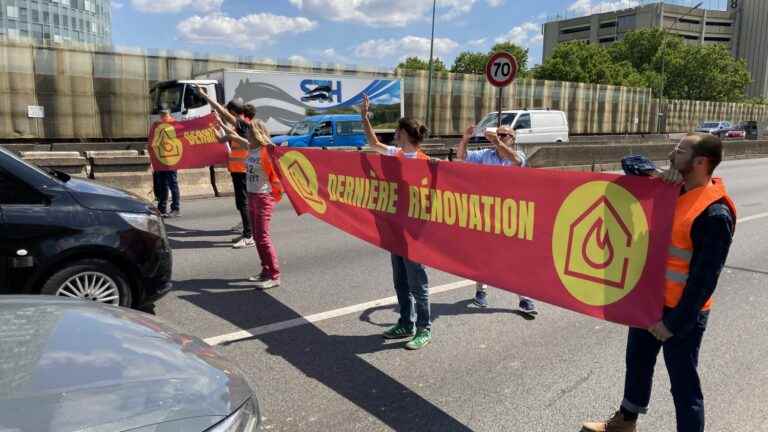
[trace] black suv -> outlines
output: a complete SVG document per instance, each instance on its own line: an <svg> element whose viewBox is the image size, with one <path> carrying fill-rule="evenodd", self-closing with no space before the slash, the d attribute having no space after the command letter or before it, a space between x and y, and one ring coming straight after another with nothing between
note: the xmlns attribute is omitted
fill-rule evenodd
<svg viewBox="0 0 768 432"><path fill-rule="evenodd" d="M0 294L50 294L87 299L119 306L146 308L171 289L172 256L164 225L157 211L150 203L120 190L76 178L55 170L42 170L24 161L9 151L0 147Z"/></svg>

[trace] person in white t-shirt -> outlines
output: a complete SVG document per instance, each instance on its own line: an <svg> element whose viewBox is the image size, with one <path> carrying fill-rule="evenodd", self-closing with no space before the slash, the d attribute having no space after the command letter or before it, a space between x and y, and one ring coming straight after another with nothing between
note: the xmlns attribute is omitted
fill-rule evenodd
<svg viewBox="0 0 768 432"><path fill-rule="evenodd" d="M387 339L401 339L410 338L405 347L412 350L420 349L430 343L432 335L428 284L428 278L424 266L399 255L391 254L394 285L400 309L400 318L397 324L384 332L383 337ZM373 129L369 119L370 103L368 97L364 95L361 111L363 127L367 137L368 145L378 153L389 156L417 159L429 159L420 149L420 145L428 129L416 121L406 118L400 118L395 135L395 139L399 147L385 145L379 141Z"/></svg>
<svg viewBox="0 0 768 432"><path fill-rule="evenodd" d="M247 143L250 152L245 162L246 168L246 188L248 195L248 203L249 219L252 226L253 236L261 262L261 273L248 279L255 283L258 289L266 290L280 286L280 271L277 254L271 237L269 228L274 208L282 190L269 157L266 153L265 147L274 145L271 140L265 126L259 121L251 123L247 131L247 139L240 136L233 128L224 126L228 139Z"/></svg>

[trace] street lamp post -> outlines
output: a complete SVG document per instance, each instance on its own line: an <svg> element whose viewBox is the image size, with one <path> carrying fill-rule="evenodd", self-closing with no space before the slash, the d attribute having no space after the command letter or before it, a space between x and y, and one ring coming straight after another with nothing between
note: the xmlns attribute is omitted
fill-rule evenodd
<svg viewBox="0 0 768 432"><path fill-rule="evenodd" d="M428 134L432 133L431 111L432 81L434 69L434 62L433 58L434 46L435 19L436 11L436 4L437 0L433 0L432 28L431 32L430 47L429 72L428 81L427 98L426 117L425 122L428 129Z"/></svg>
<svg viewBox="0 0 768 432"><path fill-rule="evenodd" d="M666 27L664 23L663 4L662 5L662 14L661 21L663 36L661 48L662 61L661 70L661 81L659 105L657 120L659 124L659 132L663 133L666 131L667 117L667 111L666 106L664 103L664 95L666 79L665 72L665 58L667 41L666 34ZM673 30L681 19L687 17L690 13L699 8L703 5L703 1L688 9L683 15L676 18L671 27ZM706 24L702 22L702 26ZM664 120L662 124L662 116Z"/></svg>

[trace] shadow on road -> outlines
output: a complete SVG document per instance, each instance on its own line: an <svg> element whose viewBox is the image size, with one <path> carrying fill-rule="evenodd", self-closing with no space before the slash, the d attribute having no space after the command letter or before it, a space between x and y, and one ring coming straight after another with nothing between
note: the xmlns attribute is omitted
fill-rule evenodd
<svg viewBox="0 0 768 432"><path fill-rule="evenodd" d="M394 348L401 349L402 343L386 343L379 334L359 336L330 335L313 324L306 325L256 336L252 338L265 344L269 353L282 358L304 374L318 381L367 412L394 430L443 431L470 431L472 430L432 403L361 358L360 355ZM301 315L267 293L238 291L222 292L206 292L184 295L179 297L242 328L252 328L259 325L290 319L299 319ZM413 361L419 361L419 352L402 352L413 357Z"/></svg>
<svg viewBox="0 0 768 432"><path fill-rule="evenodd" d="M516 315L527 320L532 320L536 318L518 310L512 309L494 308L490 307L484 308L477 307L472 304L472 300L468 299L452 303L430 303L432 321L434 322L441 317L446 316L471 315L478 314L495 314L502 313ZM375 322L372 317L376 312L383 311L391 311L398 313L398 305L388 305L367 309L359 317L360 321L384 328L394 325L394 322Z"/></svg>
<svg viewBox="0 0 768 432"><path fill-rule="evenodd" d="M237 237L237 233L231 230L203 230L189 229L166 223L166 228L171 248L175 250L186 249L201 249L231 247L232 245L231 240ZM205 238L208 237L228 237L227 239L209 240L184 240L190 238Z"/></svg>

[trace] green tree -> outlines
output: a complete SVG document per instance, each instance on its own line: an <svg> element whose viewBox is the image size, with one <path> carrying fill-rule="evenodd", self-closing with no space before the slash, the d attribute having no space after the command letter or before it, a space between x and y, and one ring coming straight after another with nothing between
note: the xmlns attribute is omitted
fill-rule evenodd
<svg viewBox="0 0 768 432"><path fill-rule="evenodd" d="M523 75L527 74L529 54L529 50L521 47L511 42L508 41L497 43L490 49L489 55L496 52L505 51L513 55L517 60L519 68L519 74Z"/></svg>
<svg viewBox="0 0 768 432"><path fill-rule="evenodd" d="M607 50L597 45L576 42L559 44L552 55L541 65L535 70L535 78L540 79L602 84L625 85L629 82L638 84L642 83L642 78L629 62L614 62Z"/></svg>
<svg viewBox="0 0 768 432"><path fill-rule="evenodd" d="M716 101L744 101L744 89L750 82L750 76L745 61L734 57L725 45L718 44L702 45L685 43L681 38L658 29L646 29L628 33L620 41L606 48L595 44L573 43L560 44L553 53L535 72L536 78L544 79L643 87L650 87L658 98L663 86L665 98Z"/></svg>
<svg viewBox="0 0 768 432"><path fill-rule="evenodd" d="M666 80L665 93L666 98L729 102L742 101L745 97L745 88L752 81L745 60L734 57L726 46L719 44L709 45L684 45L672 53L674 57L667 61L668 65L665 69Z"/></svg>
<svg viewBox="0 0 768 432"><path fill-rule="evenodd" d="M489 58L487 54L476 52L466 51L461 53L457 56L451 69L451 72L455 73L474 74L483 74L485 66Z"/></svg>
<svg viewBox="0 0 768 432"><path fill-rule="evenodd" d="M424 60L418 57L408 57L395 68L398 69L423 70L429 70L429 60ZM435 57L434 60L434 71L446 71L445 65L439 58Z"/></svg>

